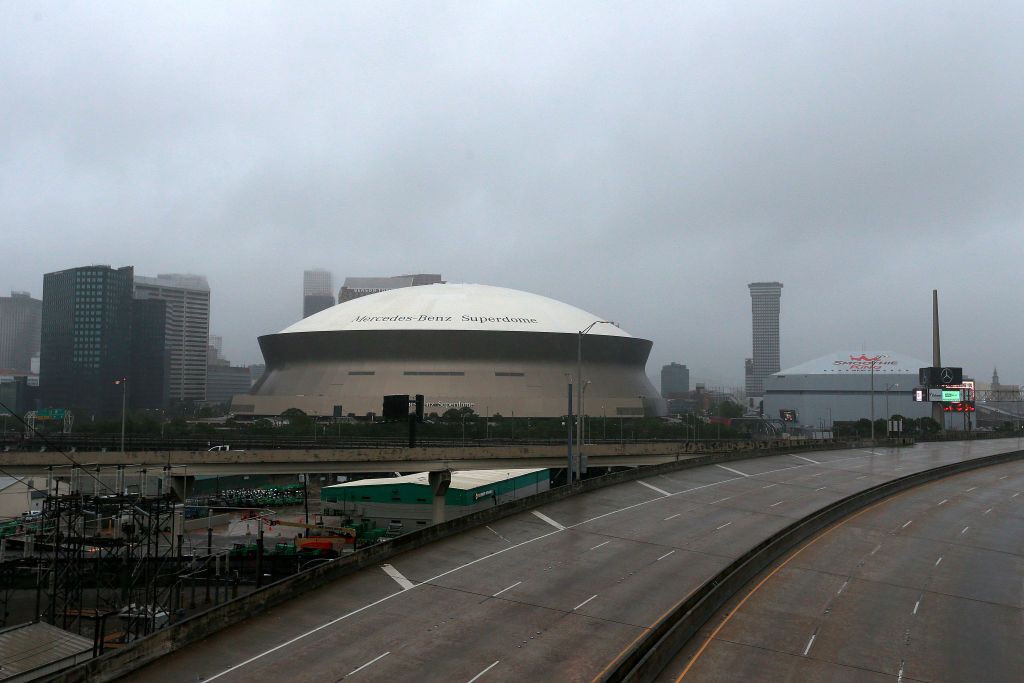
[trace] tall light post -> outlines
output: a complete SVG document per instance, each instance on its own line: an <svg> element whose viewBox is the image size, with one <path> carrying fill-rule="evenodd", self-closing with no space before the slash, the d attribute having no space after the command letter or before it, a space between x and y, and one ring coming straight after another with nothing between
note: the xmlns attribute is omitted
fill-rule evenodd
<svg viewBox="0 0 1024 683"><path fill-rule="evenodd" d="M592 328L599 324L608 324L615 325L613 321L595 320L582 330L578 331L577 362L576 384L577 398L577 406L579 406L579 412L582 416L583 387L582 389L582 341L585 334L589 333ZM577 418L576 427L576 467L580 469L580 476L582 473L581 430L581 421Z"/></svg>
<svg viewBox="0 0 1024 683"><path fill-rule="evenodd" d="M873 377L874 375L875 361L870 361L870 436L872 444L874 446L875 432L875 427L874 422L875 418L874 407L874 384Z"/></svg>
<svg viewBox="0 0 1024 683"><path fill-rule="evenodd" d="M114 384L122 386L122 403L121 430L120 451L123 455L125 451L125 433L126 411L126 390L128 378L123 377L114 381Z"/></svg>

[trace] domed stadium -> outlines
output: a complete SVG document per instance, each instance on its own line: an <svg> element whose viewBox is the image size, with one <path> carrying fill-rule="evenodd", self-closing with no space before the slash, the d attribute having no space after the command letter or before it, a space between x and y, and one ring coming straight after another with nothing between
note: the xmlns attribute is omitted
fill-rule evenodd
<svg viewBox="0 0 1024 683"><path fill-rule="evenodd" d="M614 324L595 323L603 318L558 301L518 290L475 284L432 284L385 291L338 304L291 325L280 332L258 338L267 369L249 395L235 395L231 411L238 416L273 416L295 407L312 416L380 415L385 394L424 394L426 414L469 406L478 414L524 417L549 417L567 414L567 384L577 374L577 349L582 329L582 370L586 414L629 417L662 414L663 402L644 371L653 342L632 336Z"/></svg>

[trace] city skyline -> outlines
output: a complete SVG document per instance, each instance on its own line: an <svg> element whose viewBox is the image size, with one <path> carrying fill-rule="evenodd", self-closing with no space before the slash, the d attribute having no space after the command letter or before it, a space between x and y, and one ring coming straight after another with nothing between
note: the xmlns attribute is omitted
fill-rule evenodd
<svg viewBox="0 0 1024 683"><path fill-rule="evenodd" d="M122 8L3 6L0 53L8 94L0 161L0 213L12 255L0 270L0 291L41 292L42 274L88 263L132 264L142 273L193 271L206 274L212 288L211 319L229 358L259 363L257 336L278 332L298 319L297 282L302 269L324 264L341 275L435 272L454 282L477 282L534 292L589 310L655 342L648 373L675 359L686 359L696 381L740 387L750 347L747 282L776 279L786 283L785 325L779 337L788 364L843 348L888 348L923 359L930 356L930 289L940 290L944 357L985 378L996 365L1006 383L1024 381L1014 287L1024 255L1018 220L1023 213L1024 149L1006 142L1024 134L1024 99L1018 94L1024 49L1014 27L1024 20L1024 6L1006 2L934 12L923 6L780 4L768 6L686 5L528 7L512 12L485 6L391 12L382 7L296 6L282 12L250 7L243 20L224 6L195 6L190 17L145 3Z"/></svg>

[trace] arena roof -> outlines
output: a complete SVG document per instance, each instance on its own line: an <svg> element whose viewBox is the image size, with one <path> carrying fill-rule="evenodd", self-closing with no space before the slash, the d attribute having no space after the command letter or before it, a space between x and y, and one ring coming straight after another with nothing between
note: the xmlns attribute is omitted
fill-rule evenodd
<svg viewBox="0 0 1024 683"><path fill-rule="evenodd" d="M476 284L453 284L449 283L406 287L373 294L339 304L303 319L284 329L281 333L381 330L467 330L566 333L574 334L602 318L557 300L519 290ZM594 325L589 334L610 336L631 337L628 333L614 325Z"/></svg>
<svg viewBox="0 0 1024 683"><path fill-rule="evenodd" d="M919 368L929 366L929 363L906 355L889 352L860 352L840 351L816 359L794 367L775 373L776 376L799 375L845 374L854 375L870 374L872 365L874 365L874 374L918 374Z"/></svg>

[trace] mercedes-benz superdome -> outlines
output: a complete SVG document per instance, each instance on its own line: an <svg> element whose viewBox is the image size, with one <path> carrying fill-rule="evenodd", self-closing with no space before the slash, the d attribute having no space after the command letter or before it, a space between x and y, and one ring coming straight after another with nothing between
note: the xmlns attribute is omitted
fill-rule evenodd
<svg viewBox="0 0 1024 683"><path fill-rule="evenodd" d="M434 284L390 290L344 302L302 320L277 333L258 338L267 369L249 395L235 395L231 409L236 416L275 416L292 407L316 417L380 414L385 394L424 394L426 412L440 414L452 408L470 407L478 414L524 417L553 417L567 414L567 387L577 374L578 344L582 341L582 371L585 413L592 416L629 417L664 414L663 401L644 371L653 342L634 337L614 324L595 323L603 318L553 299L517 290L477 284Z"/></svg>

